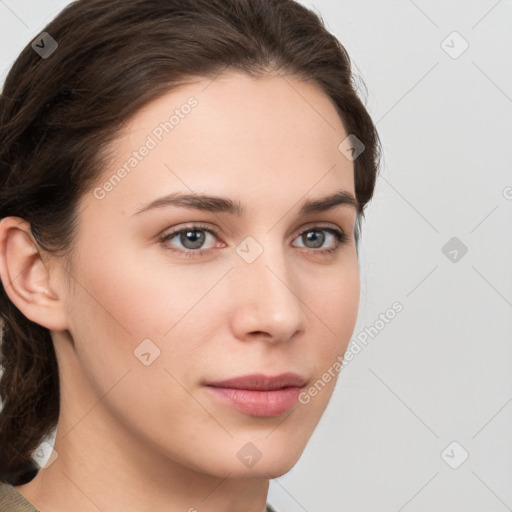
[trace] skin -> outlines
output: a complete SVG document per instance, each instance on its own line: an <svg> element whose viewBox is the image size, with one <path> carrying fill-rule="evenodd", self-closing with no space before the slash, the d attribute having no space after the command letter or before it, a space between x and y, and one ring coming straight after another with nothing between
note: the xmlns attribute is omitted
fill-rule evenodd
<svg viewBox="0 0 512 512"><path fill-rule="evenodd" d="M282 415L266 418L250 416L218 401L201 386L204 380L220 380L259 372L273 376L290 370L308 378L307 389L345 352L357 320L360 280L354 237L356 210L348 205L301 217L298 212L304 200L323 197L341 189L355 194L353 163L337 150L347 134L331 100L314 84L272 74L256 79L235 72L192 82L152 102L129 121L113 149L100 186L141 146L154 128L193 95L199 104L101 201L88 192L79 201L79 225L71 257L53 257L39 248L23 218L7 217L0 224L1 276L10 298L26 317L50 329L58 360L61 383L61 411L55 446L58 458L18 491L43 512L135 511L264 512L270 479L283 475L296 464L330 399L337 379L333 378L307 405L299 404ZM191 190L238 200L247 210L243 217L173 206L156 208L134 216L143 205L170 192ZM219 231L219 235L204 233L203 257L189 258L167 248L187 250L178 236L161 244L157 236L197 221ZM300 234L318 225L342 229L349 239L332 254L322 255L317 251L338 245L336 239L327 233L320 249ZM160 350L160 356L146 367L133 352L148 337ZM250 264L235 251L247 236L252 236L264 251ZM251 468L243 464L236 453L249 441L263 454Z"/></svg>

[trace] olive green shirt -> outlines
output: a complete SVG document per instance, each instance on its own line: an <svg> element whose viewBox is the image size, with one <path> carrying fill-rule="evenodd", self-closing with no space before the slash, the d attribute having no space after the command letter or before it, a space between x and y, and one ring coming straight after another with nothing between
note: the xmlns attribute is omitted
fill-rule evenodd
<svg viewBox="0 0 512 512"><path fill-rule="evenodd" d="M0 512L40 512L37 508L30 503L21 493L19 493L15 487L9 484L0 481ZM267 505L266 512L276 512L268 503Z"/></svg>
<svg viewBox="0 0 512 512"><path fill-rule="evenodd" d="M40 512L37 508L32 505L21 493L19 493L15 487L9 484L0 481L0 512Z"/></svg>

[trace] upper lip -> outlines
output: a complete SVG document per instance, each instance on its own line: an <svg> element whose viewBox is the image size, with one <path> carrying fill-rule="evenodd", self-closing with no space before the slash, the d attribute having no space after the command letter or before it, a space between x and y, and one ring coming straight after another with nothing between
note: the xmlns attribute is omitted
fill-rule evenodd
<svg viewBox="0 0 512 512"><path fill-rule="evenodd" d="M226 380L206 383L208 386L241 389L266 391L277 390L282 388L291 386L302 387L307 382L305 378L298 374L289 372L274 376L267 376L263 374L253 374L234 378Z"/></svg>

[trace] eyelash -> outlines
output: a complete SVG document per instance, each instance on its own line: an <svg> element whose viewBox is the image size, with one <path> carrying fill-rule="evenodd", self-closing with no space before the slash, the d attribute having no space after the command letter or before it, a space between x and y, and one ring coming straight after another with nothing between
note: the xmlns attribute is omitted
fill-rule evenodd
<svg viewBox="0 0 512 512"><path fill-rule="evenodd" d="M348 243L349 237L342 231L335 228L324 226L313 226L300 233L299 236L312 231L326 231L334 235L337 241L335 247L328 249L310 249L306 248L306 252L318 254L327 256L339 250L341 246ZM217 237L220 235L217 232L209 227L201 224L194 224L171 232L161 236L159 241L163 244L178 235L185 232L192 231L205 231ZM202 249L192 250L174 249L166 246L165 249L176 253L180 253L186 257L200 257L211 250L211 249L200 250Z"/></svg>

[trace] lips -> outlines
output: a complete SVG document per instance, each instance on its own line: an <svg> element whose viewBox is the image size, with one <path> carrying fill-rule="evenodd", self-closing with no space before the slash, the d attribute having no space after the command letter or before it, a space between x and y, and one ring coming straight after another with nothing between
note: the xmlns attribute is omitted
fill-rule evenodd
<svg viewBox="0 0 512 512"><path fill-rule="evenodd" d="M263 374L254 374L215 382L207 383L208 386L236 389L242 389L258 391L268 391L277 390L286 387L303 387L306 383L306 379L295 373L289 372L274 376L267 376Z"/></svg>
<svg viewBox="0 0 512 512"><path fill-rule="evenodd" d="M268 376L261 374L254 374L206 384L205 389L214 397L222 403L230 406L247 415L262 417L271 417L280 415L289 410L297 404L298 397L307 380L298 374L292 373L284 373L276 376Z"/></svg>

